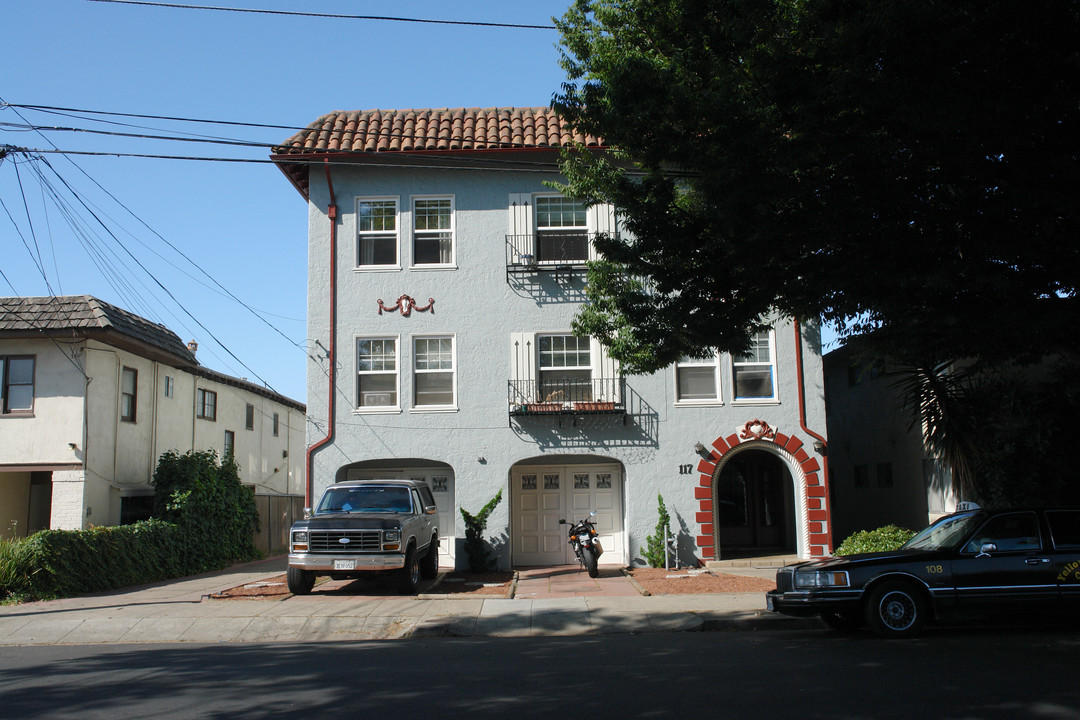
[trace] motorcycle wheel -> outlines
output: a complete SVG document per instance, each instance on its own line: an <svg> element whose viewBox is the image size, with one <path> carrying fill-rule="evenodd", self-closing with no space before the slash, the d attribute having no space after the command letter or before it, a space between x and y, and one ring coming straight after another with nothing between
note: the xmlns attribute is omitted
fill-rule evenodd
<svg viewBox="0 0 1080 720"><path fill-rule="evenodd" d="M598 560L594 550L591 548L583 548L582 553L583 561L589 577L594 578L599 577L598 564Z"/></svg>

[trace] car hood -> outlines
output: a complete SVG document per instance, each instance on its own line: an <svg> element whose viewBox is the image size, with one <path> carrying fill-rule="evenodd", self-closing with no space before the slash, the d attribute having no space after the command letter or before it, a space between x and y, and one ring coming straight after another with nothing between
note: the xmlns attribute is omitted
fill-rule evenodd
<svg viewBox="0 0 1080 720"><path fill-rule="evenodd" d="M878 564L893 564L908 561L930 561L946 555L945 551L905 550L898 550L886 552L868 553L834 557L802 563L797 566L801 569L816 570L841 570L854 567L871 566Z"/></svg>
<svg viewBox="0 0 1080 720"><path fill-rule="evenodd" d="M311 530L330 529L341 529L374 530L399 529L403 519L401 515L381 513L348 513L342 512L321 514L294 523L293 529L307 529Z"/></svg>

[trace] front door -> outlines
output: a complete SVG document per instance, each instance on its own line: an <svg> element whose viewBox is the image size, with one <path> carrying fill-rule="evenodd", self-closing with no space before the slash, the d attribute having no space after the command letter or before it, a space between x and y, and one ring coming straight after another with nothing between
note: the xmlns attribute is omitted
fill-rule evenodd
<svg viewBox="0 0 1080 720"><path fill-rule="evenodd" d="M786 531L788 508L786 488L789 474L781 460L769 452L752 450L739 453L724 465L717 480L716 495L720 547L784 547L787 543Z"/></svg>
<svg viewBox="0 0 1080 720"><path fill-rule="evenodd" d="M511 472L511 489L512 517L511 530L513 554L512 561L515 566L564 565L576 562L567 542L568 526L559 524L560 520L579 520L588 517L591 510L598 511L595 520L599 538L604 551L601 562L625 564L622 518L621 472L619 465L572 466L518 466Z"/></svg>

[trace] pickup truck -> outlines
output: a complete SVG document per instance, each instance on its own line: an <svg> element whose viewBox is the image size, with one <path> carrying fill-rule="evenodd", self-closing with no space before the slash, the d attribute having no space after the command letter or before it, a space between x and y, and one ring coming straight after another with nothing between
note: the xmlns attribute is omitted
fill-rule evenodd
<svg viewBox="0 0 1080 720"><path fill-rule="evenodd" d="M305 518L294 523L290 531L287 582L289 591L298 595L309 593L319 575L341 578L357 577L373 571L389 572L395 576L399 591L405 594L416 594L420 579L431 579L437 575L439 538L437 509L430 488L422 481L397 479L348 481L334 484L327 488L313 511L305 511Z"/></svg>

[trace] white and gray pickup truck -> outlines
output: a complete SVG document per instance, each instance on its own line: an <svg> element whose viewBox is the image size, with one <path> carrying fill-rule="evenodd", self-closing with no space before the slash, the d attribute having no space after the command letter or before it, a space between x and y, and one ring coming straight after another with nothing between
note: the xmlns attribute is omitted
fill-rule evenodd
<svg viewBox="0 0 1080 720"><path fill-rule="evenodd" d="M287 582L289 591L297 595L310 593L318 576L327 575L336 578L358 577L373 571L390 571L395 576L399 591L405 594L415 594L421 578L430 579L437 575L439 538L437 509L430 489L425 482L399 479L349 481L334 484L326 489L313 512L305 512L305 519L295 522L290 531L290 546Z"/></svg>

